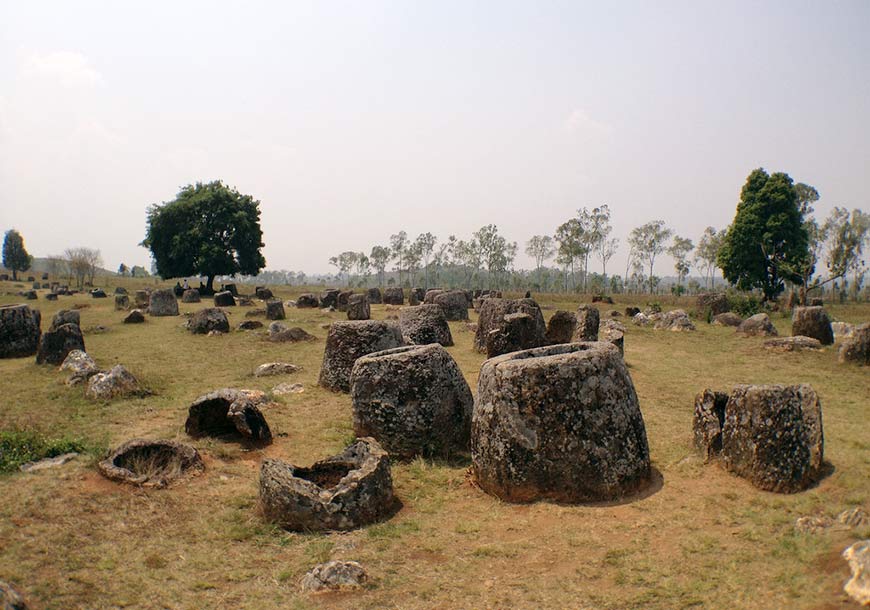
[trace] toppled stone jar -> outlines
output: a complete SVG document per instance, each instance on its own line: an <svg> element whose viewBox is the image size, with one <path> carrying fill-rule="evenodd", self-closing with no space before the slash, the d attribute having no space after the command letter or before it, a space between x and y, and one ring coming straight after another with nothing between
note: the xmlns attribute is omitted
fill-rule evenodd
<svg viewBox="0 0 870 610"><path fill-rule="evenodd" d="M481 367L477 399L473 411L471 443L473 475L484 491L510 502L525 502L547 499L563 502L590 502L617 499L645 488L652 478L646 430L633 384L623 360L615 346L605 342L585 342L544 347L512 353L485 361Z"/></svg>
<svg viewBox="0 0 870 610"><path fill-rule="evenodd" d="M224 437L240 436L246 441L262 444L272 443L272 433L258 405L265 403L265 394L259 391L224 388L199 397L189 406L189 414L185 424L185 430L190 436L197 437L205 436Z"/></svg>
<svg viewBox="0 0 870 610"><path fill-rule="evenodd" d="M353 409L354 433L360 437L373 436L392 455L408 458L418 455L447 455L468 449L473 401L472 393L457 364L441 345L436 343L423 346L402 347L375 353L362 357L355 362L351 377L351 390Z"/></svg>
<svg viewBox="0 0 870 610"><path fill-rule="evenodd" d="M301 467L274 459L267 459L262 463L260 478L260 503L265 518L289 530L308 531L348 530L384 519L394 511L396 503L394 495L388 456L374 438L360 438L340 454L318 462L309 467Z"/></svg>
<svg viewBox="0 0 870 610"><path fill-rule="evenodd" d="M748 480L755 486L764 490L782 493L793 493L806 489L818 479L823 462L824 445L821 406L817 395L810 385L737 385L730 394L705 390L696 397L693 428L695 445L708 459L720 456L726 469Z"/></svg>

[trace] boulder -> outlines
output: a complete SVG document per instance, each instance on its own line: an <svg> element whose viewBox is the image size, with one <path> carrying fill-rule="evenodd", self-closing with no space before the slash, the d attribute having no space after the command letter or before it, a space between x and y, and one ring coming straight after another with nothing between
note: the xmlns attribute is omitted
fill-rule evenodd
<svg viewBox="0 0 870 610"><path fill-rule="evenodd" d="M285 382L279 384L272 388L272 394L276 396L281 396L285 395L303 393L304 391L304 386L300 383L291 383Z"/></svg>
<svg viewBox="0 0 870 610"><path fill-rule="evenodd" d="M689 318L687 313L681 309L667 311L669 312L656 313L651 316L654 321L654 328L657 330L668 330L676 332L689 331L695 331L696 329L694 325Z"/></svg>
<svg viewBox="0 0 870 610"><path fill-rule="evenodd" d="M319 307L319 301L317 296L312 293L304 293L299 296L296 301L296 308L315 308Z"/></svg>
<svg viewBox="0 0 870 610"><path fill-rule="evenodd" d="M54 331L64 324L73 324L80 327L80 312L77 310L60 310L53 316L49 331Z"/></svg>
<svg viewBox="0 0 870 610"><path fill-rule="evenodd" d="M124 318L122 322L126 324L141 323L145 322L145 318L143 310L137 309L132 309Z"/></svg>
<svg viewBox="0 0 870 610"><path fill-rule="evenodd" d="M736 332L740 333L746 336L778 336L778 332L770 320L768 314L764 313L758 313L746 319L737 327Z"/></svg>
<svg viewBox="0 0 870 610"><path fill-rule="evenodd" d="M319 385L334 391L350 392L350 375L356 359L371 353L402 346L403 342L399 325L391 321L369 321L357 321L337 322L332 324L328 332L322 366L319 377Z"/></svg>
<svg viewBox="0 0 870 610"><path fill-rule="evenodd" d="M834 333L835 340L839 340L850 337L854 334L855 326L851 324L842 322L832 322L831 324L833 333Z"/></svg>
<svg viewBox="0 0 870 610"><path fill-rule="evenodd" d="M100 288L96 288L96 289L91 290L90 295L91 293L92 298L107 298L107 295L104 290Z"/></svg>
<svg viewBox="0 0 870 610"><path fill-rule="evenodd" d="M338 296L336 302L336 309L341 312L347 312L348 305L350 297L354 294L352 290L346 291L341 291Z"/></svg>
<svg viewBox="0 0 870 610"><path fill-rule="evenodd" d="M724 312L726 313L719 314L713 317L712 323L713 325L733 327L739 327L744 320L738 314L731 312Z"/></svg>
<svg viewBox="0 0 870 610"><path fill-rule="evenodd" d="M489 297L483 300L480 306L478 324L475 333L474 346L476 350L486 352L488 339L492 331L501 329L505 323L504 316L514 313L525 313L531 316L535 322L535 331L528 344L523 346L522 349L527 349L544 345L546 341L546 327L543 316L539 307L533 299L520 299L514 300Z"/></svg>
<svg viewBox="0 0 870 610"><path fill-rule="evenodd" d="M267 312L265 308L255 308L245 312L245 317L247 318L262 317L266 317Z"/></svg>
<svg viewBox="0 0 870 610"><path fill-rule="evenodd" d="M28 300L36 300L38 299L38 295L36 291L34 290L30 290L20 293L21 296Z"/></svg>
<svg viewBox="0 0 870 610"><path fill-rule="evenodd" d="M49 330L40 337L36 360L37 364L49 364L60 365L71 351L76 350L86 351L81 330L77 324L67 323L61 325L54 330Z"/></svg>
<svg viewBox="0 0 870 610"><path fill-rule="evenodd" d="M200 310L191 318L187 329L194 334L208 334L213 331L217 331L225 333L230 331L230 326L226 313L221 309L214 307Z"/></svg>
<svg viewBox="0 0 870 610"><path fill-rule="evenodd" d="M572 339L577 328L577 317L575 313L567 311L557 310L548 320L545 338L548 345L554 345L568 343L572 342Z"/></svg>
<svg viewBox="0 0 870 610"><path fill-rule="evenodd" d="M92 376L100 372L95 362L86 352L79 350L72 350L63 361L60 367L60 371L68 371L71 373L67 381L67 385L77 385L85 382Z"/></svg>
<svg viewBox="0 0 870 610"><path fill-rule="evenodd" d="M383 303L387 305L404 305L404 290L400 287L389 287L384 290L383 297Z"/></svg>
<svg viewBox="0 0 870 610"><path fill-rule="evenodd" d="M598 333L600 322L600 313L597 308L584 304L579 307L576 313L577 324L572 338L572 342L593 342L598 340Z"/></svg>
<svg viewBox="0 0 870 610"><path fill-rule="evenodd" d="M360 588L367 582L367 574L362 565L355 561L341 561L333 560L325 563L319 564L307 573L302 580L301 587L303 591L310 592L335 591Z"/></svg>
<svg viewBox="0 0 870 610"><path fill-rule="evenodd" d="M273 292L266 287L255 287L255 294L256 298L264 301L268 301L274 298Z"/></svg>
<svg viewBox="0 0 870 610"><path fill-rule="evenodd" d="M621 324L615 321L607 319L603 322L599 329L600 340L611 343L616 346L622 356L624 356L624 339L625 327Z"/></svg>
<svg viewBox="0 0 870 610"><path fill-rule="evenodd" d="M504 315L500 326L491 330L487 337L486 352L488 358L492 358L503 354L520 351L529 347L539 345L539 329L536 318L527 313L517 312Z"/></svg>
<svg viewBox="0 0 870 610"><path fill-rule="evenodd" d="M265 404L265 396L262 392L224 388L199 397L190 405L185 426L186 433L193 437L241 437L242 440L259 444L269 444L272 440L272 433L258 405Z"/></svg>
<svg viewBox="0 0 870 610"><path fill-rule="evenodd" d="M481 367L477 398L473 411L471 440L473 476L483 490L508 502L527 502L543 499L565 502L588 502L616 500L646 487L652 476L645 426L631 378L615 345L602 342L585 342L543 347L505 355L485 361Z"/></svg>
<svg viewBox="0 0 870 610"><path fill-rule="evenodd" d="M128 293L127 289L123 287L119 286L114 289L114 294L119 295L124 294L122 295L127 295Z"/></svg>
<svg viewBox="0 0 870 610"><path fill-rule="evenodd" d="M59 296L55 293L47 293L44 298L48 301L57 301Z"/></svg>
<svg viewBox="0 0 870 610"><path fill-rule="evenodd" d="M823 459L823 438L821 406L818 397L810 385L739 385L733 389L727 402L722 426L721 455L726 468L761 489L781 493L791 493L804 490L818 479Z"/></svg>
<svg viewBox="0 0 870 610"><path fill-rule="evenodd" d="M205 468L199 453L193 447L168 440L156 440L134 439L124 443L112 451L106 459L98 463L98 469L102 475L111 480L143 486L164 488L177 479L202 473Z"/></svg>
<svg viewBox="0 0 870 610"><path fill-rule="evenodd" d="M409 296L409 305L415 306L420 304L424 302L426 293L425 289L419 287L411 289Z"/></svg>
<svg viewBox="0 0 870 610"><path fill-rule="evenodd" d="M41 334L41 315L39 310L33 310L25 304L0 306L0 358L14 358L31 356L38 352Z"/></svg>
<svg viewBox="0 0 870 610"><path fill-rule="evenodd" d="M159 317L160 316L175 316L179 314L178 302L172 289L160 289L152 292L149 300L148 311L151 316Z"/></svg>
<svg viewBox="0 0 870 610"><path fill-rule="evenodd" d="M286 318L283 302L279 299L266 300L266 308L265 315L268 320L282 320Z"/></svg>
<svg viewBox="0 0 870 610"><path fill-rule="evenodd" d="M838 357L840 363L844 363L849 362L866 365L870 365L870 323L865 323L854 328L852 336L846 339L840 347Z"/></svg>
<svg viewBox="0 0 870 610"><path fill-rule="evenodd" d="M368 300L370 304L382 304L382 296L380 288L375 287L373 288L369 288L366 293Z"/></svg>
<svg viewBox="0 0 870 610"><path fill-rule="evenodd" d="M265 518L287 529L297 531L315 531L348 530L382 520L394 512L396 506L388 456L374 438L363 438L357 440L340 454L316 463L309 467L301 467L274 459L264 459L260 474L260 503Z"/></svg>
<svg viewBox="0 0 870 610"><path fill-rule="evenodd" d="M813 306L808 307L795 307L793 312L792 321L792 336L799 336L810 337L817 340L823 345L830 345L834 343L834 336L830 320L823 307Z"/></svg>
<svg viewBox="0 0 870 610"><path fill-rule="evenodd" d="M853 544L843 551L842 557L848 562L851 573L851 577L844 586L844 591L857 603L864 606L870 606L870 540L862 540Z"/></svg>
<svg viewBox="0 0 870 610"><path fill-rule="evenodd" d="M235 298L232 292L226 290L221 292L217 292L214 296L213 299L215 307L232 307L237 305Z"/></svg>
<svg viewBox="0 0 870 610"><path fill-rule="evenodd" d="M127 310L129 308L130 304L129 296L125 294L118 294L114 296L114 309L117 311Z"/></svg>
<svg viewBox="0 0 870 610"><path fill-rule="evenodd" d="M399 325L404 342L413 345L424 345L432 343L436 343L446 346L453 346L453 340L449 325L440 306L432 304L424 304L417 307L409 308L403 308L399 313Z"/></svg>
<svg viewBox="0 0 870 610"><path fill-rule="evenodd" d="M341 291L337 289L326 289L321 293L319 306L322 308L337 308L338 302L338 298Z"/></svg>
<svg viewBox="0 0 870 610"><path fill-rule="evenodd" d="M290 363L282 362L263 363L257 367L254 372L254 377L259 377L279 375L296 373L301 370L301 367Z"/></svg>
<svg viewBox="0 0 870 610"><path fill-rule="evenodd" d="M714 317L730 311L730 305L726 294L721 292L712 292L710 293L701 293L696 298L696 306L695 311L699 319L710 319L706 316Z"/></svg>
<svg viewBox="0 0 870 610"><path fill-rule="evenodd" d="M445 456L468 450L473 400L471 391L455 361L441 345L434 343L429 345L400 347L363 356L356 360L351 373L350 383L353 411L354 433L359 437L374 437L390 455L409 458L419 455L434 455Z"/></svg>
<svg viewBox="0 0 870 610"><path fill-rule="evenodd" d="M794 336L790 337L774 338L763 341L763 347L772 350L786 352L809 350L821 350L823 347L820 341L814 338L803 336Z"/></svg>
<svg viewBox="0 0 870 610"><path fill-rule="evenodd" d="M201 302L201 298L199 290L193 288L189 288L182 293L182 303L197 303Z"/></svg>
<svg viewBox="0 0 870 610"><path fill-rule="evenodd" d="M27 610L28 607L24 599L19 592L8 583L4 581L0 581L0 610Z"/></svg>
<svg viewBox="0 0 870 610"><path fill-rule="evenodd" d="M135 308L139 309L143 309L148 310L150 303L150 295L148 291L144 290L137 290L134 294L134 304Z"/></svg>
<svg viewBox="0 0 870 610"><path fill-rule="evenodd" d="M264 327L263 323L257 320L243 320L238 326L238 330L245 331L258 329Z"/></svg>
<svg viewBox="0 0 870 610"><path fill-rule="evenodd" d="M441 307L444 311L445 316L448 321L465 321L469 320L468 313L469 304L465 292L460 290L455 290L442 293L434 297L433 303Z"/></svg>
<svg viewBox="0 0 870 610"><path fill-rule="evenodd" d="M369 320L371 317L371 313L369 303L366 294L351 294L346 309L348 320Z"/></svg>
<svg viewBox="0 0 870 610"><path fill-rule="evenodd" d="M268 340L272 342L289 342L293 343L303 341L312 341L316 339L315 337L299 327L295 327L289 328L280 322L276 321L270 324L268 331Z"/></svg>
<svg viewBox="0 0 870 610"><path fill-rule="evenodd" d="M642 312L641 311L640 309L636 307L627 307L625 310L625 315L628 317L633 317Z"/></svg>
<svg viewBox="0 0 870 610"><path fill-rule="evenodd" d="M95 400L109 400L116 397L137 396L147 395L149 393L141 387L137 379L122 365L117 365L107 372L100 372L90 377L85 395L89 398Z"/></svg>
<svg viewBox="0 0 870 610"><path fill-rule="evenodd" d="M439 295L445 293L446 291L439 289L429 289L424 293L423 304L435 304L435 298Z"/></svg>
<svg viewBox="0 0 870 610"><path fill-rule="evenodd" d="M612 297L605 295L592 295L592 303L597 303L614 304Z"/></svg>

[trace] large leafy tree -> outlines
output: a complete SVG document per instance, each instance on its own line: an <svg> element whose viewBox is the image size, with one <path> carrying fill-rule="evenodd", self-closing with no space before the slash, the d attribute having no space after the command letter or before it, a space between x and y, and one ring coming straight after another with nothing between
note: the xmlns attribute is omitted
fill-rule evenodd
<svg viewBox="0 0 870 610"><path fill-rule="evenodd" d="M32 257L25 248L23 238L19 232L14 229L10 229L5 234L2 253L2 258L3 266L13 272L13 280L18 280L17 271L27 271L32 266Z"/></svg>
<svg viewBox="0 0 870 610"><path fill-rule="evenodd" d="M805 266L808 255L808 236L795 187L791 178L785 173L768 174L764 169L759 168L750 173L742 190L735 217L719 251L717 262L727 280L744 290L761 289L765 300L772 300L783 290L785 280L801 284L802 278L795 270Z"/></svg>
<svg viewBox="0 0 870 610"><path fill-rule="evenodd" d="M214 277L218 275L234 275L238 273L256 276L265 266L265 260L261 252L263 246L259 202L248 195L244 195L216 180L207 184L199 183L182 188L175 200L150 206L148 210L147 233L141 245L149 248L156 263L157 272L163 279L198 275L207 276L207 290L212 292Z"/></svg>

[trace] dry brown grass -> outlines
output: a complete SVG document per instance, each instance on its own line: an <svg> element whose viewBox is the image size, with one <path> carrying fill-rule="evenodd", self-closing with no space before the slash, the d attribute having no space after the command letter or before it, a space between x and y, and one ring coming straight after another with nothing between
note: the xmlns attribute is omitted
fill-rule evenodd
<svg viewBox="0 0 870 610"><path fill-rule="evenodd" d="M468 482L466 461L417 460L394 465L393 478L404 508L389 521L348 533L296 535L265 524L257 515L258 466L264 456L280 457L304 466L342 450L352 435L349 397L316 387L325 334L320 324L343 318L343 314L288 309L288 325L298 325L319 339L314 343L272 344L255 333L236 332L220 337L194 336L180 328L182 318L149 318L145 324L124 326L111 301L78 296L54 303L38 300L46 324L53 312L74 302L91 306L81 310L83 327L103 324L109 332L85 335L87 350L103 368L122 362L156 395L97 404L84 400L81 388L68 388L54 367L37 367L30 358L0 361L0 429L15 426L67 432L112 446L133 437L169 438L194 444L205 456L206 473L167 490L145 490L105 481L86 460L45 472L0 476L0 576L25 590L36 608L507 608L845 608L841 587L849 572L837 553L863 532L833 530L817 535L795 535L792 525L797 516L835 513L858 504L870 509L870 369L837 365L834 351L773 354L761 349L762 338L738 338L732 330L700 324L693 335L628 326L625 355L641 401L654 464L664 479L656 493L620 504L595 506L508 505L484 494ZM823 403L827 458L835 470L816 487L792 496L763 492L699 459L690 447L693 396L705 386L724 388L739 382L799 382L812 383ZM197 396L223 386L263 389L291 380L303 383L306 392L282 397L265 412L276 441L265 449L248 450L233 443L185 437L183 427L187 406ZM313 564L330 559L356 559L370 571L372 586L352 594L309 596L299 592L299 579ZM450 349L474 390L483 356L471 350L473 334L461 323L451 323L456 345ZM278 359L300 364L304 371L285 377L254 378L251 371L259 364ZM870 306L831 307L833 316L850 321L870 318ZM546 307L575 308L578 302L545 296L540 299ZM243 319L245 308L236 308L230 316L234 326ZM788 319L773 317L781 332L787 333ZM375 318L396 312L374 305ZM180 304L182 311L197 311L203 304ZM284 299L299 293L277 290Z"/></svg>

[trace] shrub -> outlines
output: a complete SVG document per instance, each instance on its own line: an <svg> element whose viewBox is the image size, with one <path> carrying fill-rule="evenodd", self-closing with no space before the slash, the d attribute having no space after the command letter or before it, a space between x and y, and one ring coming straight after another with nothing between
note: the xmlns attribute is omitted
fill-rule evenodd
<svg viewBox="0 0 870 610"><path fill-rule="evenodd" d="M89 453L96 453L96 448L88 446L83 440L65 437L59 438L49 438L34 430L0 430L0 473L6 473L15 471L24 463L57 456L70 452Z"/></svg>
<svg viewBox="0 0 870 610"><path fill-rule="evenodd" d="M730 310L745 318L757 314L761 309L761 303L755 296L742 293L729 293L728 300Z"/></svg>

